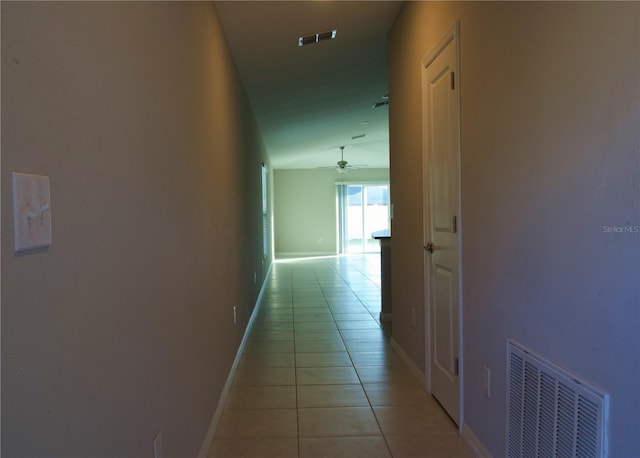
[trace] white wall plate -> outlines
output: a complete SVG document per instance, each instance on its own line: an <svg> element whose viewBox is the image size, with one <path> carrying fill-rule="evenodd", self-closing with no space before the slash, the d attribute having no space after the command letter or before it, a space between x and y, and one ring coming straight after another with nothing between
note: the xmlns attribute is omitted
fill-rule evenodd
<svg viewBox="0 0 640 458"><path fill-rule="evenodd" d="M50 184L48 176L34 175L18 173L12 173L13 193L14 239L14 251L18 252L51 246L52 241L51 222Z"/></svg>

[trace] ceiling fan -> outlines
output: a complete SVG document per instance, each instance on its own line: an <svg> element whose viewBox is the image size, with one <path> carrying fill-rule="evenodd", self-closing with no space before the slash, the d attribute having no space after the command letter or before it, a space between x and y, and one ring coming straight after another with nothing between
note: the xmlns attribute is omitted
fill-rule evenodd
<svg viewBox="0 0 640 458"><path fill-rule="evenodd" d="M335 167L338 173L342 174L346 173L350 170L359 168L368 166L364 165L352 165L347 162L349 161L344 160L344 150L345 146L340 146L341 154L341 159L337 163ZM321 167L324 168L332 168L335 166L329 166L327 167Z"/></svg>

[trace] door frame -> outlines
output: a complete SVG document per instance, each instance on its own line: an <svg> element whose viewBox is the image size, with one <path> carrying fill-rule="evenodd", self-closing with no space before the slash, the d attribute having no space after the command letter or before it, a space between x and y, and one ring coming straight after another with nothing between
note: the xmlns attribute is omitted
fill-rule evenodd
<svg viewBox="0 0 640 458"><path fill-rule="evenodd" d="M430 217L429 200L429 183L427 179L428 150L427 145L427 100L427 68L450 43L454 42L455 49L456 71L455 82L458 86L455 94L459 117L461 116L460 89L460 23L458 19L427 54L421 62L422 124L423 205L423 239L427 237ZM464 421L464 371L463 306L462 241L463 219L461 209L461 140L460 131L461 119L459 118L457 135L458 139L457 164L457 233L458 249L457 260L458 264L459 330L459 385L460 407L460 419L458 427L461 432ZM431 264L429 256L425 256L423 251L424 275L425 365L425 391L432 393L431 378L432 351L431 344L431 311L430 294ZM423 248L430 241L423 240Z"/></svg>

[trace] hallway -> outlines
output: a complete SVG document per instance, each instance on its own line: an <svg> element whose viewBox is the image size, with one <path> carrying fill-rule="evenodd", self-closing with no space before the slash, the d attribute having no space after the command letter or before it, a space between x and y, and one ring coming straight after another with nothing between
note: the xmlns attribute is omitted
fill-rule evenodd
<svg viewBox="0 0 640 458"><path fill-rule="evenodd" d="M380 267L379 254L276 262L268 279L263 298L251 329L208 457L280 457L469 457L473 455L458 435L455 426L438 405L424 390L389 344L389 332L381 328L378 318L380 310Z"/></svg>

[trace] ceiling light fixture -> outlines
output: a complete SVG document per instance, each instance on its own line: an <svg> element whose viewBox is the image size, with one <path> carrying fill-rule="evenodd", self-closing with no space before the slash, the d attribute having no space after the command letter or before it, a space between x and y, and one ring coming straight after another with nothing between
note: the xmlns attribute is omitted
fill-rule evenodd
<svg viewBox="0 0 640 458"><path fill-rule="evenodd" d="M347 172L348 162L344 160L344 146L340 146L341 152L341 160L337 162L337 166L336 169L338 173L343 174Z"/></svg>
<svg viewBox="0 0 640 458"><path fill-rule="evenodd" d="M301 37L298 38L298 45L299 47L327 40L335 39L337 34L337 29L334 30Z"/></svg>

